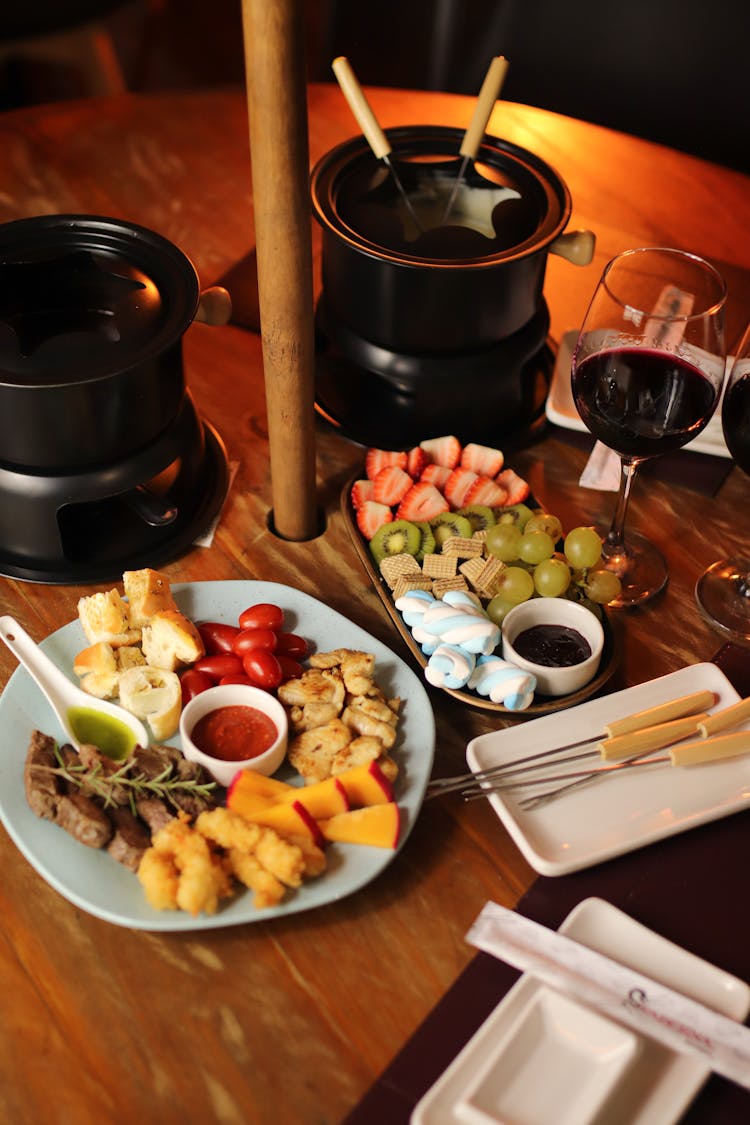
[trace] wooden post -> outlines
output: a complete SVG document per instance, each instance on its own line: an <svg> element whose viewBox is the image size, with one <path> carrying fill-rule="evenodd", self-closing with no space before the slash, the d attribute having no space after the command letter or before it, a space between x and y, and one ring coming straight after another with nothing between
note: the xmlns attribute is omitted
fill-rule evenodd
<svg viewBox="0 0 750 1125"><path fill-rule="evenodd" d="M301 0L242 0L242 9L257 257L259 300L270 448L274 526L278 536L295 541L313 538L318 531L315 495L314 349L311 229L303 16Z"/></svg>

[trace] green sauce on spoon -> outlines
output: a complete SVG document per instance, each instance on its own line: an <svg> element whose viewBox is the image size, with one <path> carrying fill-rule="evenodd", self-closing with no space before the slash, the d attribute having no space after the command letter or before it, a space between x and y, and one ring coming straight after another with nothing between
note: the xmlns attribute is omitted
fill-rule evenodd
<svg viewBox="0 0 750 1125"><path fill-rule="evenodd" d="M70 707L67 713L68 722L71 730L79 743L89 743L94 745L106 756L116 761L122 761L130 755L136 746L135 734L126 724L117 718L86 707Z"/></svg>

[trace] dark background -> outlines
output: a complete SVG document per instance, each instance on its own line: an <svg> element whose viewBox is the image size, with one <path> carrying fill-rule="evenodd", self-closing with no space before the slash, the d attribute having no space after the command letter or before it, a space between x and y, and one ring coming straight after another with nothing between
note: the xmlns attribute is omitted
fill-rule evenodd
<svg viewBox="0 0 750 1125"><path fill-rule="evenodd" d="M750 173L750 82L747 78L750 6L742 0L503 0L299 0L300 18L305 20L309 79L331 81L330 60L346 53L363 84L440 90L476 95L492 55L505 54L511 62L502 96L624 130ZM34 58L34 46L59 29L103 29L109 37L126 87L134 91L186 89L244 82L240 0L25 0L0 17L0 109L87 93L85 68L76 65L77 42L70 47L70 61Z"/></svg>

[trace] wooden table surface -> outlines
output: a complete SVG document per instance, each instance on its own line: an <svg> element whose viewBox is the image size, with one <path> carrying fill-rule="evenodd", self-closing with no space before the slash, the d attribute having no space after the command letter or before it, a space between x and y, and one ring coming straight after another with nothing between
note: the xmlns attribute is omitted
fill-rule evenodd
<svg viewBox="0 0 750 1125"><path fill-rule="evenodd" d="M350 1110L474 955L463 936L488 898L513 907L535 877L488 805L444 799L426 804L401 854L373 884L339 903L269 922L177 936L116 928L74 907L44 882L0 831L0 979L4 999L0 1029L0 1117L11 1122L176 1121L336 1123ZM141 223L172 239L192 258L206 286L247 255L255 244L244 90L174 96L133 96L29 109L0 116L0 221L54 212L101 214ZM727 272L733 336L747 318L750 262L750 179L658 146L536 109L500 102L487 129L532 150L552 164L568 184L574 201L570 228L589 227L597 233L596 261L584 269L550 258L545 288L553 342L580 322L602 265L618 250L645 244L676 245L707 256ZM311 543L281 543L266 528L270 490L260 338L241 328L192 325L185 336L185 371L200 410L222 435L238 471L211 548L194 548L163 568L174 582L253 578L286 582L326 602L409 659L355 554L338 507L342 485L360 464L363 450L319 423L317 438L318 500L325 513L325 532ZM630 523L647 531L669 558L670 582L664 595L623 619L623 659L610 685L615 690L711 657L722 641L702 620L692 599L695 580L706 565L746 543L748 480L735 468L714 498L652 477L635 483ZM586 452L551 429L540 442L514 455L511 463L566 526L608 520L614 496L577 487ZM100 587L36 585L0 577L0 613L14 614L38 640L75 618L78 597ZM474 103L463 97L382 90L370 94L383 126L413 123L467 125ZM435 773L460 771L467 739L501 724L432 691L438 727ZM336 86L310 88L310 159L358 131ZM4 647L0 653L0 684L4 685L17 664Z"/></svg>

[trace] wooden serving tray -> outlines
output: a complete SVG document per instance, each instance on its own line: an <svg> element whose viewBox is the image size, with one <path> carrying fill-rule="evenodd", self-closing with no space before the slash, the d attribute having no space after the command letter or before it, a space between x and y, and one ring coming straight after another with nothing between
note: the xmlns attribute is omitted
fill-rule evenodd
<svg viewBox="0 0 750 1125"><path fill-rule="evenodd" d="M604 648L598 672L582 689L565 696L553 697L537 694L529 707L522 711L512 711L469 689L438 688L463 703L481 710L495 712L514 719L534 718L576 706L597 693L612 676L620 660L622 647L620 636L605 611L603 615ZM419 667L424 670L428 661L393 602L390 589L377 568L368 547L357 526L355 514L350 502L351 486L362 474L355 474L343 488L340 500L341 510L353 544L376 592Z"/></svg>

